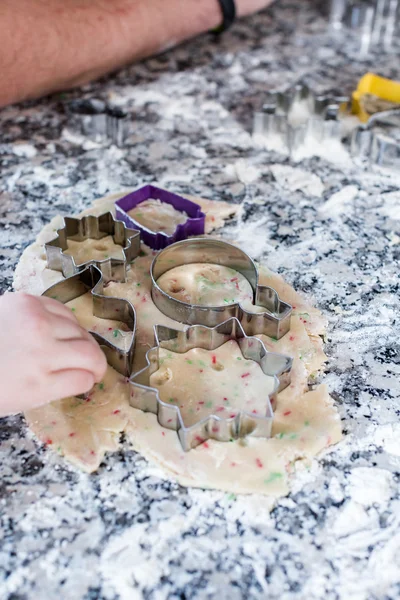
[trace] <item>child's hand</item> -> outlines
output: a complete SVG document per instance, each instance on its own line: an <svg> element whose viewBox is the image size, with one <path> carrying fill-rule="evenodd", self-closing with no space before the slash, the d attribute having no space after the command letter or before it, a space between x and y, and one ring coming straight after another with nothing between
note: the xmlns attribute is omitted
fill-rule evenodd
<svg viewBox="0 0 400 600"><path fill-rule="evenodd" d="M0 416L25 410L55 400L89 391L95 382L100 381L105 372L107 364L105 356L98 345L87 331L81 328L72 312L64 305L49 298L32 296L21 293L8 293L0 297Z"/></svg>

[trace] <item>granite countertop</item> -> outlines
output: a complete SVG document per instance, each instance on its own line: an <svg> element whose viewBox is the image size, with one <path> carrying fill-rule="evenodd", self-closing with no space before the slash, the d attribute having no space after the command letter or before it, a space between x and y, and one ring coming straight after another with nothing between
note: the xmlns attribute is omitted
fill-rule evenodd
<svg viewBox="0 0 400 600"><path fill-rule="evenodd" d="M398 55L371 54L364 62L354 62L358 46L352 35L330 34L315 2L282 1L263 14L238 23L229 33L216 40L206 35L171 52L129 68L81 90L1 111L0 254L0 291L10 288L14 269L23 250L54 215L81 211L99 196L155 181L171 190L241 204L239 219L227 228L226 236L235 237L257 260L262 258L300 291L310 295L329 319L327 382L342 417L345 440L296 477L291 495L281 500L269 516L266 499L184 488L160 478L160 472L123 444L120 451L108 457L97 473L88 477L33 440L20 416L0 420L0 597L5 600L55 599L91 600L267 598L271 599L384 600L400 598L400 469L398 280L400 200L400 176L356 165L350 158L340 164L313 157L294 165L281 155L254 148L249 134L253 108L261 103L265 89L297 81L301 75L319 91L351 91L355 81L369 69L387 76L398 75ZM79 113L93 106L93 100L104 101L126 112L130 126L124 146L95 142L80 130L84 117Z"/></svg>

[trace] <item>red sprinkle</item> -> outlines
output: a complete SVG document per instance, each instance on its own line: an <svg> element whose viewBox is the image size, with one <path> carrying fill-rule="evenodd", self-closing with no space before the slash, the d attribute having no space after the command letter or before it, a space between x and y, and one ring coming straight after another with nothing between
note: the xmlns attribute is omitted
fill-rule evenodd
<svg viewBox="0 0 400 600"><path fill-rule="evenodd" d="M203 446L205 449L209 449L209 446L207 442L205 442L204 441Z"/></svg>
<svg viewBox="0 0 400 600"><path fill-rule="evenodd" d="M228 401L228 398L226 397L223 398L224 401Z"/></svg>
<svg viewBox="0 0 400 600"><path fill-rule="evenodd" d="M71 432L70 434L69 432L69 437L73 437L77 434L75 432Z"/></svg>
<svg viewBox="0 0 400 600"><path fill-rule="evenodd" d="M92 449L90 453L93 457L95 454L95 453Z"/></svg>
<svg viewBox="0 0 400 600"><path fill-rule="evenodd" d="M213 426L212 431L214 433L220 432L219 431L219 427L217 426Z"/></svg>
<svg viewBox="0 0 400 600"><path fill-rule="evenodd" d="M291 411L287 411L283 413L283 416L287 416L291 414Z"/></svg>
<svg viewBox="0 0 400 600"><path fill-rule="evenodd" d="M199 401L198 403L199 405L203 405L206 403L203 401Z"/></svg>
<svg viewBox="0 0 400 600"><path fill-rule="evenodd" d="M247 372L243 374L242 373L241 378L245 378L251 375L249 374L251 373Z"/></svg>
<svg viewBox="0 0 400 600"><path fill-rule="evenodd" d="M54 442L50 439L47 439L44 443L47 445L50 445Z"/></svg>
<svg viewBox="0 0 400 600"><path fill-rule="evenodd" d="M231 466L234 467L238 464L235 462L231 462Z"/></svg>
<svg viewBox="0 0 400 600"><path fill-rule="evenodd" d="M203 369L200 369L199 372L202 373L203 371Z"/></svg>
<svg viewBox="0 0 400 600"><path fill-rule="evenodd" d="M212 355L212 364L216 364L217 360L216 355Z"/></svg>
<svg viewBox="0 0 400 600"><path fill-rule="evenodd" d="M216 412L220 412L224 411L224 407L218 407L216 410Z"/></svg>
<svg viewBox="0 0 400 600"><path fill-rule="evenodd" d="M162 432L162 436L165 436L165 432L163 430Z"/></svg>
<svg viewBox="0 0 400 600"><path fill-rule="evenodd" d="M295 340L295 336L293 335L292 334L289 338L290 341L294 341Z"/></svg>
<svg viewBox="0 0 400 600"><path fill-rule="evenodd" d="M112 414L119 414L121 411L119 409L115 409L117 410L114 410Z"/></svg>
<svg viewBox="0 0 400 600"><path fill-rule="evenodd" d="M261 460L258 458L256 458L256 463L259 468L263 468L263 464Z"/></svg>
<svg viewBox="0 0 400 600"><path fill-rule="evenodd" d="M196 441L197 441L201 444L204 443L205 440L199 436L197 436L195 437Z"/></svg>

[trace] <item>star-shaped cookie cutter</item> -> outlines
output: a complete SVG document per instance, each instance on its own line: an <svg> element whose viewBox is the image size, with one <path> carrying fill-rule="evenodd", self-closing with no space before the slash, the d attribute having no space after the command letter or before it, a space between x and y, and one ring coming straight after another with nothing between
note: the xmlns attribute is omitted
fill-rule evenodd
<svg viewBox="0 0 400 600"><path fill-rule="evenodd" d="M124 322L132 333L132 337L126 349L121 348L94 331L89 332L102 348L110 365L120 373L127 377L131 375L135 345L136 315L133 305L128 300L103 295L105 281L102 272L97 266L90 265L77 273L64 279L49 288L41 295L55 299L64 304L90 292L93 300L93 315L102 319L107 319Z"/></svg>
<svg viewBox="0 0 400 600"><path fill-rule="evenodd" d="M62 272L64 277L70 277L89 265L94 265L102 272L105 282L112 281L125 281L127 263L131 262L138 256L140 249L140 232L134 229L127 228L123 222L115 219L110 211L99 216L88 215L81 218L69 217L64 217L64 227L57 230L57 237L44 245L47 259L48 268ZM122 246L123 259L111 258L107 257L101 260L89 260L77 265L73 256L64 253L68 248L68 239L81 242L88 239L100 240L109 235L113 235L114 243Z"/></svg>
<svg viewBox="0 0 400 600"><path fill-rule="evenodd" d="M132 388L130 403L133 407L156 415L161 426L169 429L176 430L183 449L187 451L203 443L210 438L225 442L250 435L256 437L270 437L273 418L273 410L278 392L285 388L289 383L292 358L279 354L269 352L261 340L255 337L248 337L237 318L231 318L213 328L198 325L194 325L182 331L160 325L154 326L155 338L155 346L148 351L146 355L148 366L132 376L130 381ZM274 378L274 385L271 393L266 393L264 415L258 415L241 410L234 416L224 419L212 413L193 425L186 427L183 421L181 411L178 406L166 403L160 399L158 389L150 386L150 376L160 368L159 353L161 347L177 353L184 353L194 348L202 348L213 351L232 339L237 342L244 358L257 362L265 375Z"/></svg>
<svg viewBox="0 0 400 600"><path fill-rule="evenodd" d="M161 312L176 321L192 325L198 324L213 327L233 317L238 319L247 335L263 334L272 338L279 339L289 331L292 309L290 305L280 299L278 293L271 287L258 284L258 274L256 266L252 259L241 249L224 241L211 238L190 238L167 247L154 258L150 271L152 283L152 299ZM241 273L251 285L253 292L253 303L264 308L264 312L253 312L242 307L240 303L234 302L221 306L207 306L187 303L173 297L160 287L157 282L160 276L175 267L186 265L191 263L206 263L225 266Z"/></svg>
<svg viewBox="0 0 400 600"><path fill-rule="evenodd" d="M305 83L300 82L282 91L270 91L267 95L260 111L255 112L253 122L253 135L255 140L262 139L267 142L273 136L278 136L290 155L304 144L307 137L311 136L320 142L335 139L340 141L342 133L342 127L339 118L341 111L348 102L349 98L341 95L317 94ZM295 105L305 108L304 114L294 115L293 110Z"/></svg>

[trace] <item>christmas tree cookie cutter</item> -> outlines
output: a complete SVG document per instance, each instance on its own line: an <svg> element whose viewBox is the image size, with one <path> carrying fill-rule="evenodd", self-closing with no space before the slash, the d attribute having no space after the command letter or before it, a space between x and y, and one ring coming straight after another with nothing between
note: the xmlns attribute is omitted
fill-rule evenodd
<svg viewBox="0 0 400 600"><path fill-rule="evenodd" d="M57 230L57 237L44 245L47 259L48 268L62 272L64 277L70 277L89 265L95 265L101 272L106 282L111 281L125 281L127 263L131 262L138 256L140 249L140 231L133 229L127 228L124 222L115 219L109 211L99 216L88 215L81 218L69 217L64 217L64 227ZM107 258L100 260L89 260L77 265L72 255L67 255L64 251L68 249L68 240L83 241L89 239L100 240L109 235L113 235L114 243L122 246L123 259Z"/></svg>
<svg viewBox="0 0 400 600"><path fill-rule="evenodd" d="M246 334L251 336L261 334L274 338L279 339L289 331L292 310L291 306L280 299L278 293L269 286L259 285L257 268L252 259L241 249L224 241L211 238L193 238L170 245L159 253L153 260L150 271L152 286L152 300L161 312L175 321L191 325L199 324L204 326L213 327L233 317L239 320ZM253 291L253 303L266 308L264 312L253 312L244 308L236 302L222 306L207 306L186 303L171 296L156 283L161 275L176 267L192 263L206 263L225 266L239 272L247 279Z"/></svg>
<svg viewBox="0 0 400 600"><path fill-rule="evenodd" d="M184 240L191 236L195 236L204 234L205 221L205 214L201 211L201 207L197 204L183 197L152 185L147 185L116 201L115 204L117 218L122 220L128 227L140 230L143 242L154 250L160 250L177 241ZM173 234L169 235L161 231L153 231L145 227L128 214L128 212L143 202L150 199L154 199L173 206L179 212L186 213L187 219L184 223L178 224Z"/></svg>
<svg viewBox="0 0 400 600"><path fill-rule="evenodd" d="M89 332L102 348L110 365L120 373L128 378L131 374L134 354L136 325L136 314L133 306L128 300L103 295L105 281L101 270L97 266L89 265L77 273L64 279L48 288L42 295L56 300L64 304L90 292L93 300L93 315L99 318L120 321L126 324L132 333L132 337L126 349L121 348L94 331Z"/></svg>
<svg viewBox="0 0 400 600"><path fill-rule="evenodd" d="M197 325L190 326L184 331L158 325L154 327L155 337L155 346L147 352L146 357L148 365L130 378L130 383L132 387L130 403L134 408L157 415L158 422L163 427L177 431L183 450L188 451L211 438L223 442L248 436L269 438L271 434L273 418L273 410L278 392L289 385L292 358L279 354L269 352L261 341L255 337L248 337L239 321L235 318L231 318L213 328ZM274 378L273 391L265 396L265 414L261 415L240 411L234 416L222 418L215 414L211 414L187 428L184 424L180 408L162 401L156 388L150 386L150 376L160 368L159 355L160 347L174 352L184 353L194 348L203 348L212 352L230 340L236 340L244 358L257 362L265 375Z"/></svg>
<svg viewBox="0 0 400 600"><path fill-rule="evenodd" d="M342 134L342 126L339 117L347 105L348 97L343 95L315 94L307 84L300 82L282 91L272 91L267 94L261 110L254 113L253 122L253 136L255 140L265 140L267 143L272 136L278 137L290 155L303 145L309 136L321 143L333 139L340 141ZM292 114L295 106L302 106L306 110L301 114Z"/></svg>

